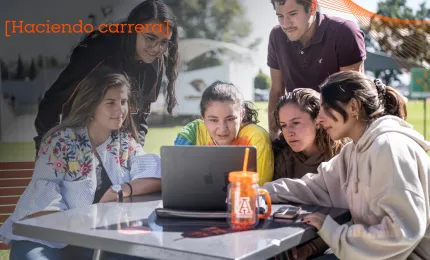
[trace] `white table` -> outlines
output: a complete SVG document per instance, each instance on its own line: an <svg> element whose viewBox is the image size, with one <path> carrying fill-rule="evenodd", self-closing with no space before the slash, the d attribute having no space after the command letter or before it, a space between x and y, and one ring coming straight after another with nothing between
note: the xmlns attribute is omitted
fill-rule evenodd
<svg viewBox="0 0 430 260"><path fill-rule="evenodd" d="M275 220L271 219L262 221L256 229L248 231L222 234L196 238L194 231L201 231L205 228L214 227L210 230L228 230L227 222L223 221L164 219L157 218L154 211L161 201L160 193L132 198L133 202L118 203L114 202L98 204L83 208L69 210L22 221L14 224L13 232L18 235L96 249L94 253L94 259L99 259L101 251L107 251L154 259L202 259L206 260L219 259L267 259L316 237L316 229L312 226L301 224L299 220L295 222ZM329 214L340 223L346 223L350 218L349 210L306 206L302 206L305 211L312 212L318 211L325 214ZM273 205L274 211L282 205Z"/></svg>

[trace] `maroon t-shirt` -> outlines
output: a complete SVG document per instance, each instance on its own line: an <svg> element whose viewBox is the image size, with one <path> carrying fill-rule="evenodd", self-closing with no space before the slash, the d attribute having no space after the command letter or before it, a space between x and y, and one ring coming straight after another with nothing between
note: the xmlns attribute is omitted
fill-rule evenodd
<svg viewBox="0 0 430 260"><path fill-rule="evenodd" d="M283 76L285 86L287 91L291 91L296 88L311 88L319 92L319 85L330 75L339 71L341 67L352 65L366 59L366 53L364 39L364 34L354 22L335 17L331 17L317 13L316 21L317 27L314 35L305 48L302 48L299 41L294 42L289 40L287 36L279 25L274 27L270 34L268 49L268 58L267 65L271 68L276 69L281 71Z"/></svg>

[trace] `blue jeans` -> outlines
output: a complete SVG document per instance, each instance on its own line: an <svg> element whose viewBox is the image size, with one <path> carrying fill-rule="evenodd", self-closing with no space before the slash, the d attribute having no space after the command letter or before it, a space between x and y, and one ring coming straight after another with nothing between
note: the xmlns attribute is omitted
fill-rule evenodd
<svg viewBox="0 0 430 260"><path fill-rule="evenodd" d="M30 241L14 241L10 242L12 247L10 251L10 260L53 260L76 259L92 259L94 250L82 247L73 246L69 245L62 249L52 248L45 245ZM107 252L103 252L103 259L116 260L131 260L144 259L136 257Z"/></svg>
<svg viewBox="0 0 430 260"><path fill-rule="evenodd" d="M33 242L29 241L15 241L15 240L11 242L11 248L9 258L11 260L17 260L21 259L26 260L34 260L38 259L43 260L55 260L64 259L63 251L55 248L51 248L47 246Z"/></svg>

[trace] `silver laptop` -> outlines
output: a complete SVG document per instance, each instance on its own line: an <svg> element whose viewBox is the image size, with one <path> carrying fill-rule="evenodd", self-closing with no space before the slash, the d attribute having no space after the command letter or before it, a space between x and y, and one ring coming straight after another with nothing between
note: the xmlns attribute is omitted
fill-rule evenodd
<svg viewBox="0 0 430 260"><path fill-rule="evenodd" d="M233 171L242 171L246 146L162 146L160 154L161 158L162 192L162 207L166 209L190 211L226 212L227 208L226 202L228 185L228 174ZM248 161L248 170L253 171L257 171L257 153L255 147L249 145L250 151Z"/></svg>

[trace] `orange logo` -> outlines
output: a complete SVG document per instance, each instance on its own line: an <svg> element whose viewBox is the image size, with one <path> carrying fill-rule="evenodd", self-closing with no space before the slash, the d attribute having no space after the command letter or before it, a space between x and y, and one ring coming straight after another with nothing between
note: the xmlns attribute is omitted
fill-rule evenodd
<svg viewBox="0 0 430 260"><path fill-rule="evenodd" d="M250 198L248 197L240 197L239 200L239 202L236 208L235 207L235 212L237 216L238 217L249 218L253 216L253 212L251 208L250 202Z"/></svg>

